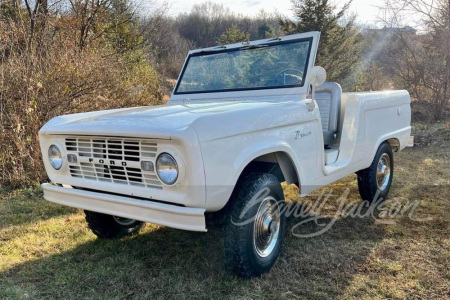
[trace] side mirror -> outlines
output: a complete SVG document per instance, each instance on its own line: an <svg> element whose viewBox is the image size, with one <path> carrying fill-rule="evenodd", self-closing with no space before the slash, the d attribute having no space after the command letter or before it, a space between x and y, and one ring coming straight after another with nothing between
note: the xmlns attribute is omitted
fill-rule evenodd
<svg viewBox="0 0 450 300"><path fill-rule="evenodd" d="M308 78L309 82L313 87L318 86L322 84L326 81L326 71L323 67L319 66L315 66L310 70L309 71Z"/></svg>
<svg viewBox="0 0 450 300"><path fill-rule="evenodd" d="M310 112L314 111L316 105L315 102L315 90L316 86L318 86L322 84L326 81L326 72L324 68L319 66L314 66L309 72L307 76L308 78L309 83L312 87L312 94L311 92L312 97L311 101L308 105L308 109Z"/></svg>

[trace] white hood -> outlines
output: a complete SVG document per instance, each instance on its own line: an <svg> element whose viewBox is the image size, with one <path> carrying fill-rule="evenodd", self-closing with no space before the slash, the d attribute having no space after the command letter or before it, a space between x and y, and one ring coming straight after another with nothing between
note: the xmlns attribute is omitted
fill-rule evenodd
<svg viewBox="0 0 450 300"><path fill-rule="evenodd" d="M270 128L293 120L292 114L297 116L293 118L298 121L299 113L306 112L305 108L296 101L277 103L272 101L266 102L258 102L250 101L246 102L226 101L227 102L204 103L195 103L186 105L178 104L147 107L128 108L67 115L56 117L41 128L41 134L73 134L109 136L143 137L167 139L182 136L187 127L192 126L199 134L201 140L218 138L256 130L260 128Z"/></svg>

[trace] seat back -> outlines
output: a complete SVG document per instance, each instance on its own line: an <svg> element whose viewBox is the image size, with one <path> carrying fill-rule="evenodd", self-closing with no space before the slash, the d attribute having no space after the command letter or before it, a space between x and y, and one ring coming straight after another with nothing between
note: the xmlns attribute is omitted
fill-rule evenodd
<svg viewBox="0 0 450 300"><path fill-rule="evenodd" d="M339 123L342 89L340 85L336 83L330 82L326 82L316 88L315 99L319 107L321 118L324 141L324 145L332 145L335 139L334 136L338 133L339 129Z"/></svg>

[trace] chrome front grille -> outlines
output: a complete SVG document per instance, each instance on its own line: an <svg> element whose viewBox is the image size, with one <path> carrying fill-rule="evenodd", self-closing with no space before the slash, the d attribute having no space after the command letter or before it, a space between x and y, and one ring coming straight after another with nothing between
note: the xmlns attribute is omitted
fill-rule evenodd
<svg viewBox="0 0 450 300"><path fill-rule="evenodd" d="M86 137L67 137L65 140L65 146L68 154L75 154L77 157L77 163L69 163L70 176L87 179L130 185L158 188L162 188L162 185L154 171L142 171L140 165L141 161L151 161L155 165L158 144L155 141L142 139L105 137Z"/></svg>

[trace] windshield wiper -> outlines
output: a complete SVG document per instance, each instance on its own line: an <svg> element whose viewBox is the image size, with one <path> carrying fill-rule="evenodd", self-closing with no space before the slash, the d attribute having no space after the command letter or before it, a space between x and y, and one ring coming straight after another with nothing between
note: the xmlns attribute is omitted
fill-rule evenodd
<svg viewBox="0 0 450 300"><path fill-rule="evenodd" d="M206 50L202 50L198 52L195 53L207 54L214 53L225 50L226 48L226 46L220 45L222 46L217 46L212 49Z"/></svg>
<svg viewBox="0 0 450 300"><path fill-rule="evenodd" d="M261 48L268 47L268 45L249 45L247 46L242 47L239 49L243 50L252 49L256 49Z"/></svg>
<svg viewBox="0 0 450 300"><path fill-rule="evenodd" d="M198 52L194 53L195 54L210 54L214 53L221 52L227 49L226 46L218 46L211 49L206 50L202 50ZM258 49L261 48L268 47L268 45L249 45L245 46L238 48L238 50Z"/></svg>
<svg viewBox="0 0 450 300"><path fill-rule="evenodd" d="M271 39L267 42L280 41L281 41L281 37L276 37Z"/></svg>

